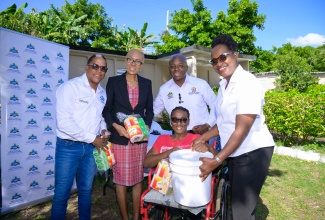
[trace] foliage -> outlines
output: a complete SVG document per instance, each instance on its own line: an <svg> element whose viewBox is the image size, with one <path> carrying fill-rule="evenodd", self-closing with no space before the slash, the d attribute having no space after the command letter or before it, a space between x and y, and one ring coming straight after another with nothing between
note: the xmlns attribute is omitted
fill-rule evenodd
<svg viewBox="0 0 325 220"><path fill-rule="evenodd" d="M250 66L254 68L256 73L263 72L268 72L273 70L273 65L276 57L274 51L268 50L264 50L260 47L257 47L254 53L254 55L258 58L250 63Z"/></svg>
<svg viewBox="0 0 325 220"><path fill-rule="evenodd" d="M273 134L286 146L301 145L309 143L310 138L325 138L325 93L318 93L314 92L308 93L299 93L296 89L289 92L277 91L271 91L267 92L265 97L266 103L264 107L264 111L266 119L266 123Z"/></svg>
<svg viewBox="0 0 325 220"><path fill-rule="evenodd" d="M308 64L307 60L299 55L292 47L290 43L280 48L277 53L276 59L274 63L275 73L281 77L276 80L276 86L280 89L285 91L289 91L293 89L297 89L301 92L306 91L309 85L316 84L318 83L318 78L311 75L312 65Z"/></svg>
<svg viewBox="0 0 325 220"><path fill-rule="evenodd" d="M249 0L230 0L227 15L221 11L218 14L217 19L213 20L212 18L211 11L206 8L203 4L203 0L191 0L193 7L193 13L190 13L188 9L180 9L179 13L175 10L172 14L172 18L168 26L171 31L175 33L175 36L168 31L165 31L160 37L163 44L156 44L155 46L158 54L169 52L189 46L196 45L209 47L213 38L222 33L228 34L232 35L239 45L239 52L251 54L255 50L254 42L256 38L253 33L253 28L257 28L263 30L264 26L263 25L266 19L266 16L262 14L258 15L258 4Z"/></svg>
<svg viewBox="0 0 325 220"><path fill-rule="evenodd" d="M170 120L169 117L168 112L164 110L162 113L162 122L161 120L160 124L162 128L162 129L167 130L172 130L172 128L170 124Z"/></svg>
<svg viewBox="0 0 325 220"><path fill-rule="evenodd" d="M217 33L218 36L221 33L228 34L232 35L234 39L238 44L238 52L246 54L253 54L255 49L254 43L256 40L253 29L256 28L260 30L264 30L264 23L266 20L266 15L262 14L258 14L258 5L255 1L245 0L229 0L229 6L227 11L228 17L222 10L218 14L217 19L215 22Z"/></svg>
<svg viewBox="0 0 325 220"><path fill-rule="evenodd" d="M0 26L9 29L59 43L71 45L108 49L123 51L127 51L132 48L142 48L157 42L153 42L154 34L145 34L149 23L144 23L143 27L140 32L128 27L128 31L123 28L119 31L117 26L111 27L112 18L109 18L105 11L103 6L99 4L93 4L85 0L77 0L74 4L70 4L67 0L65 0L65 5L60 8L54 7L52 3L49 9L42 12L37 12L34 8L30 14L26 14L22 11L29 5L27 3L23 4L18 10L15 4L0 12Z"/></svg>
<svg viewBox="0 0 325 220"><path fill-rule="evenodd" d="M140 32L138 32L138 31L128 27L128 31L126 31L124 26L121 30L118 30L118 26L115 26L113 30L113 37L109 38L107 42L104 43L106 49L116 50L123 51L128 51L131 49L138 48L142 49L155 43L157 42L153 41L156 35L152 34L146 35L146 32L148 25L147 21L143 26Z"/></svg>

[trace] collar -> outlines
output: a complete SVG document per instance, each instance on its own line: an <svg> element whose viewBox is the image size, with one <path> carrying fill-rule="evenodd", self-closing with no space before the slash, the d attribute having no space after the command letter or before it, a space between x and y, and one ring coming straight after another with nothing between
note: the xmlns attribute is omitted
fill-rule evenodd
<svg viewBox="0 0 325 220"><path fill-rule="evenodd" d="M244 71L243 70L242 66L239 64L236 69L234 73L232 75L230 79L229 85L230 84L235 83L239 81L240 81L240 76L241 76L240 72ZM220 81L220 85L222 86L225 86L227 82L224 78Z"/></svg>
<svg viewBox="0 0 325 220"><path fill-rule="evenodd" d="M90 84L87 77L86 73L85 73L81 76L81 80L83 84L85 87L89 87L89 88L93 89L90 85ZM104 91L104 90L99 83L97 87L96 93L100 93Z"/></svg>
<svg viewBox="0 0 325 220"><path fill-rule="evenodd" d="M187 83L192 85L193 84L194 86L194 83L191 76L189 76L186 72L186 77L184 82L182 86L182 87ZM177 86L178 86L175 82L173 78L172 78L166 83L168 83L168 87Z"/></svg>

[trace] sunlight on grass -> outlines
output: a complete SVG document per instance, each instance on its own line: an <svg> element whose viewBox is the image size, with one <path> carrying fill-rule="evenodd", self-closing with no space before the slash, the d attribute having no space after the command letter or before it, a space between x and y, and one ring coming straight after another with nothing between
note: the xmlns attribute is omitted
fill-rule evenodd
<svg viewBox="0 0 325 220"><path fill-rule="evenodd" d="M276 220L283 219L309 219L318 220L325 219L325 202L324 198L325 180L325 164L321 163L304 161L286 156L274 155L271 164L268 177L264 185L260 196L262 200L262 204L259 204L257 212L259 219L272 219Z"/></svg>

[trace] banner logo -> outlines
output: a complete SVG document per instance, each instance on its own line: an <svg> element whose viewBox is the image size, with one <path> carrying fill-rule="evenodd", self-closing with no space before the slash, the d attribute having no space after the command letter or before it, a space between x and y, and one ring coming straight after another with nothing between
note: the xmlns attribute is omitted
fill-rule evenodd
<svg viewBox="0 0 325 220"><path fill-rule="evenodd" d="M50 58L46 55L46 54L42 56L41 62L44 63L51 64Z"/></svg>
<svg viewBox="0 0 325 220"><path fill-rule="evenodd" d="M45 164L54 164L55 162L54 157L52 155L48 155L45 159L44 165Z"/></svg>
<svg viewBox="0 0 325 220"><path fill-rule="evenodd" d="M7 69L7 72L13 73L17 73L20 74L19 68L18 65L17 65L14 63L13 63L9 65L9 69Z"/></svg>
<svg viewBox="0 0 325 220"><path fill-rule="evenodd" d="M33 175L40 174L40 172L37 166L33 165L29 168L28 175L27 173L28 176Z"/></svg>
<svg viewBox="0 0 325 220"><path fill-rule="evenodd" d="M28 157L25 159L30 160L35 159L39 159L40 157L37 151L33 149L28 153Z"/></svg>
<svg viewBox="0 0 325 220"><path fill-rule="evenodd" d="M19 85L19 82L15 79L9 81L9 86L8 84L7 89L13 89L20 90L21 89Z"/></svg>
<svg viewBox="0 0 325 220"><path fill-rule="evenodd" d="M14 160L14 161L10 163L10 166L8 171L12 171L19 170L23 169L22 166L21 166L19 161L18 160Z"/></svg>
<svg viewBox="0 0 325 220"><path fill-rule="evenodd" d="M19 117L19 113L15 111L14 111L10 113L9 114L8 121L21 121L21 118Z"/></svg>
<svg viewBox="0 0 325 220"><path fill-rule="evenodd" d="M46 84L43 84L43 86L41 90L41 91L48 92L52 92L52 91L49 84L48 83L44 83Z"/></svg>
<svg viewBox="0 0 325 220"><path fill-rule="evenodd" d="M40 187L38 182L34 180L34 181L30 183L28 191L34 191L39 190L42 188Z"/></svg>
<svg viewBox="0 0 325 220"><path fill-rule="evenodd" d="M27 68L32 68L37 69L37 67L34 60L31 58L27 60L25 66Z"/></svg>
<svg viewBox="0 0 325 220"><path fill-rule="evenodd" d="M54 149L53 143L52 142L48 140L49 141L45 142L44 149L43 147L44 151L46 149Z"/></svg>
<svg viewBox="0 0 325 220"><path fill-rule="evenodd" d="M38 113L36 105L35 106L32 102L31 104L27 106L27 110L24 112L27 112Z"/></svg>
<svg viewBox="0 0 325 220"><path fill-rule="evenodd" d="M45 68L42 72L41 77L47 77L51 78L53 76L49 73L51 72Z"/></svg>
<svg viewBox="0 0 325 220"><path fill-rule="evenodd" d="M25 49L25 52L27 52L35 54L37 53L34 46L30 43L30 44L27 45Z"/></svg>
<svg viewBox="0 0 325 220"><path fill-rule="evenodd" d="M19 129L15 127L14 127L11 129L10 130L8 137L9 138L17 137L21 137L20 132L19 134Z"/></svg>
<svg viewBox="0 0 325 220"><path fill-rule="evenodd" d="M19 104L20 106L21 102L20 104L19 99L16 95L14 95L10 97L8 103L6 104L11 105Z"/></svg>
<svg viewBox="0 0 325 220"><path fill-rule="evenodd" d="M10 189L17 187L24 185L23 184L20 178L16 176L12 179L11 178L10 185L7 187Z"/></svg>
<svg viewBox="0 0 325 220"><path fill-rule="evenodd" d="M15 205L19 204L23 202L22 199L22 198L21 194L15 193L15 194L11 196L11 200L9 204L11 205Z"/></svg>
<svg viewBox="0 0 325 220"><path fill-rule="evenodd" d="M11 155L23 153L22 152L20 149L20 146L18 144L14 143L11 147L10 145L10 151L9 149L8 155Z"/></svg>
<svg viewBox="0 0 325 220"><path fill-rule="evenodd" d="M9 53L5 55L8 56L18 58L20 58L18 50L14 47L9 49Z"/></svg>

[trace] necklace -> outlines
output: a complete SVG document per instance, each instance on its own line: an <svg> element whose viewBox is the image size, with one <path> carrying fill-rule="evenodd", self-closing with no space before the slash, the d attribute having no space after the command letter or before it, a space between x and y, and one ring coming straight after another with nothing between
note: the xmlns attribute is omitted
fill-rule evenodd
<svg viewBox="0 0 325 220"><path fill-rule="evenodd" d="M138 81L137 75L134 81L128 80L128 78L126 78L128 84L136 84Z"/></svg>

